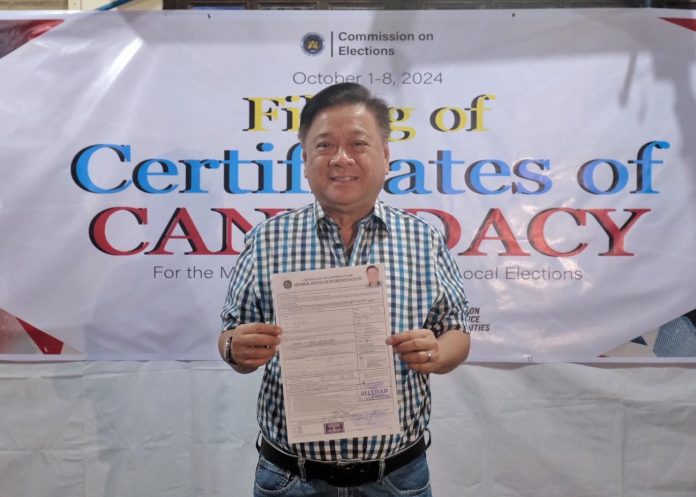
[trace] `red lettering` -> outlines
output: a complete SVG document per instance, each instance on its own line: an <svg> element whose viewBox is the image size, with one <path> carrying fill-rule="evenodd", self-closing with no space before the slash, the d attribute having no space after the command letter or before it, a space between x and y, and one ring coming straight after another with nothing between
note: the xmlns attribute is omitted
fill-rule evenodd
<svg viewBox="0 0 696 497"><path fill-rule="evenodd" d="M459 241L461 237L461 228L459 223L453 215L447 212L438 209L422 208L412 208L410 209L404 209L408 212L417 215L421 212L429 213L437 217L443 223L443 232L448 249L453 249Z"/></svg>
<svg viewBox="0 0 696 497"><path fill-rule="evenodd" d="M127 213L134 218L138 225L148 225L148 210L144 208L117 206L100 211L92 220L89 227L89 236L92 244L103 253L116 256L127 256L143 253L149 255L173 255L176 251L167 249L168 243L173 240L185 240L191 248L185 255L239 255L243 247L234 245L234 230L245 236L256 225L234 208L214 208L210 210L222 216L222 247L217 251L210 251L187 209L182 207L176 208L153 249L145 253L150 244L146 241L134 242L135 246L129 249L118 248L113 238L123 232L106 233L113 215ZM608 250L597 254L601 256L634 256L626 248L626 237L641 217L652 209L623 209L630 216L621 226L613 218L614 209L578 209L558 207L543 210L531 218L527 230L527 237L530 245L536 252L551 257L572 257L586 251L590 243L580 242L568 250L562 250L552 245L545 233L549 220L558 213L564 213L572 219L577 227L586 227L588 213L597 221L608 237ZM466 256L488 256L480 247L486 241L496 241L502 243L502 250L498 252L498 256L531 256L522 248L500 208L490 208L468 248L457 255ZM462 239L462 226L453 214L439 209L418 207L405 210L415 215L428 215L436 217L441 223L447 247L452 251ZM256 212L262 213L266 220L290 209L284 208L255 208ZM567 241L571 238L563 234L562 239ZM571 233L572 227L564 232Z"/></svg>
<svg viewBox="0 0 696 497"><path fill-rule="evenodd" d="M210 210L220 213L223 217L222 246L221 250L215 254L220 255L236 255L240 254L240 251L234 249L232 237L232 226L235 226L245 234L249 232L254 227L235 209L229 209L225 208L217 209L214 208Z"/></svg>
<svg viewBox="0 0 696 497"><path fill-rule="evenodd" d="M619 228L610 217L609 213L614 212L616 209L590 209L586 210L597 220L609 237L609 251L597 255L604 256L632 256L636 254L628 252L624 249L624 239L628 232L643 215L652 210L650 209L624 209L624 212L630 212L632 216Z"/></svg>
<svg viewBox="0 0 696 497"><path fill-rule="evenodd" d="M147 209L143 208L121 207L113 207L102 211L95 216L89 226L89 234L92 244L101 251L109 255L120 256L124 256L133 255L141 252L148 246L148 242L142 242L133 249L128 251L123 251L116 248L108 241L106 233L106 225L110 217L116 212L123 211L131 213L140 225L147 224Z"/></svg>
<svg viewBox="0 0 696 497"><path fill-rule="evenodd" d="M545 225L550 216L558 212L564 212L569 214L575 221L577 226L585 226L586 218L585 211L571 208L553 208L542 211L533 217L528 226L528 235L529 241L533 248L542 254L553 257L567 257L574 256L582 252L587 247L587 243L580 243L572 250L565 252L561 252L556 250L549 245L545 237L544 232Z"/></svg>
<svg viewBox="0 0 696 497"><path fill-rule="evenodd" d="M244 234L248 233L254 226L235 209L223 208L217 209L213 208L212 211L220 213L223 218L223 231L222 238L223 242L221 250L214 253L217 255L238 255L242 253L233 247L232 226L236 227ZM289 210L286 208L257 208L255 210L264 214L266 219L268 219L280 213Z"/></svg>
<svg viewBox="0 0 696 497"><path fill-rule="evenodd" d="M481 251L480 246L484 240L498 240L502 242L505 248L505 252L499 252L498 255L505 256L529 256L530 254L522 250L507 222L502 213L498 208L490 209L468 249L457 255L472 256L484 256L488 254ZM498 236L486 236L491 227L497 232Z"/></svg>
<svg viewBox="0 0 696 497"><path fill-rule="evenodd" d="M206 247L200 234L186 208L177 208L167 225L155 248L147 253L153 255L171 255L174 253L166 250L166 246L169 241L173 239L180 239L187 240L193 250L184 253L187 255L210 255L215 254ZM178 226L184 235L175 235L174 231Z"/></svg>

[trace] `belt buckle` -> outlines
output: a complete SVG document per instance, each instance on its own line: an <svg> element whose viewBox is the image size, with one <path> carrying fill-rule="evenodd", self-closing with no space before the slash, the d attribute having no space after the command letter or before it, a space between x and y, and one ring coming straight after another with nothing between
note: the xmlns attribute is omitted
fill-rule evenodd
<svg viewBox="0 0 696 497"><path fill-rule="evenodd" d="M348 460L342 460L340 459L335 462L336 467L341 471L350 472L359 464L354 461Z"/></svg>
<svg viewBox="0 0 696 497"><path fill-rule="evenodd" d="M337 460L334 464L335 472L334 474L333 483L338 486L356 486L360 481L359 477L363 471L361 471L360 462L353 461Z"/></svg>

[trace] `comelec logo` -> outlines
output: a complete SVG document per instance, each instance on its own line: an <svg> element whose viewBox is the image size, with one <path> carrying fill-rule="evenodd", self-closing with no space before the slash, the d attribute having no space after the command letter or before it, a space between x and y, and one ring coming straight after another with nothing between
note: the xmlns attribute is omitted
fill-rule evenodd
<svg viewBox="0 0 696 497"><path fill-rule="evenodd" d="M303 36L301 44L302 49L305 54L313 56L320 54L323 50L325 45L324 39L321 35L317 33L311 32Z"/></svg>

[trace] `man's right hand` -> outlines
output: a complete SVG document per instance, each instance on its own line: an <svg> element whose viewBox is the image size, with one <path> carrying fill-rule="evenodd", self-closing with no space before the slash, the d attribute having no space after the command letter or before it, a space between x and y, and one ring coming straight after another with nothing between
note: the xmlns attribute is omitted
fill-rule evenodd
<svg viewBox="0 0 696 497"><path fill-rule="evenodd" d="M232 336L231 349L233 361L237 363L230 365L237 371L243 373L249 373L268 362L276 353L281 340L282 330L279 326L262 323L249 323L240 325L233 330L222 332L219 339L219 352L224 358L224 349L227 338Z"/></svg>

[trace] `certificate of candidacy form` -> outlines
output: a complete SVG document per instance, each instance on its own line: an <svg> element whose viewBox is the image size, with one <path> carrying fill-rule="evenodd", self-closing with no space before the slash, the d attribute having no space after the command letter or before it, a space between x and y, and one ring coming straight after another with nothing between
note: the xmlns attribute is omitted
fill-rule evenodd
<svg viewBox="0 0 696 497"><path fill-rule="evenodd" d="M280 352L286 418L289 443L296 443L389 434L399 432L398 405L392 348L384 343L390 332L390 320L386 289L379 281L385 270L382 264L357 266L277 274L271 276L276 322L283 330Z"/></svg>

